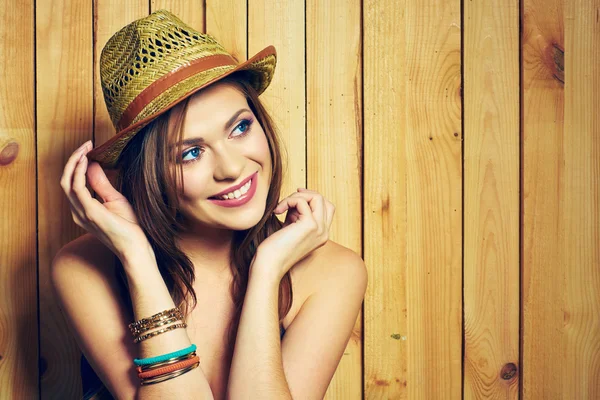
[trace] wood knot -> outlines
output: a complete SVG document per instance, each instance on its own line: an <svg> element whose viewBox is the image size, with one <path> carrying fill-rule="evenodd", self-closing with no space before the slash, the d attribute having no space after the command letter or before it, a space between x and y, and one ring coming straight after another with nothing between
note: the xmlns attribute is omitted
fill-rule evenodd
<svg viewBox="0 0 600 400"><path fill-rule="evenodd" d="M513 378L516 375L517 371L517 366L513 363L506 363L502 368L500 375L503 380L509 380Z"/></svg>
<svg viewBox="0 0 600 400"><path fill-rule="evenodd" d="M15 142L10 142L4 146L4 147L0 152L0 165L2 166L7 165L13 162L16 158L18 154L19 150L19 144Z"/></svg>
<svg viewBox="0 0 600 400"><path fill-rule="evenodd" d="M564 50L557 43L552 43L548 48L545 58L546 58L547 67L549 68L551 73L554 78L562 84L564 84L565 80L564 71Z"/></svg>

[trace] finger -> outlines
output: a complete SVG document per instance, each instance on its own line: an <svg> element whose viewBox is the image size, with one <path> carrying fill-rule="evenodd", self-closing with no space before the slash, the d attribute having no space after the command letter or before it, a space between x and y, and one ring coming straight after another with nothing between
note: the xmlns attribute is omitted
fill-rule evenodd
<svg viewBox="0 0 600 400"><path fill-rule="evenodd" d="M324 197L320 193L311 191L307 191L305 192L300 192L294 193L289 197L295 197L295 196L303 198L308 202L312 210L316 220L321 224L325 225L327 221L326 206L325 208L326 203Z"/></svg>
<svg viewBox="0 0 600 400"><path fill-rule="evenodd" d="M90 208L90 200L93 199L89 191L86 186L86 179L85 174L87 167L88 159L84 154L82 159L79 163L75 169L73 183L73 189L74 197L78 204L83 216L89 214Z"/></svg>
<svg viewBox="0 0 600 400"><path fill-rule="evenodd" d="M118 200L125 197L113 187L101 166L98 162L91 162L87 169L87 177L91 187L100 197L104 202L108 202Z"/></svg>
<svg viewBox="0 0 600 400"><path fill-rule="evenodd" d="M326 207L328 211L327 212L327 226L329 230L331 226L332 225L333 217L335 213L335 207L332 203L328 202L327 201Z"/></svg>
<svg viewBox="0 0 600 400"><path fill-rule="evenodd" d="M81 167L83 160L84 154L82 154L80 159L77 163L72 174L71 183L68 185L65 184L66 189L65 190L66 195L70 203L70 206L74 215L77 214L81 218L84 212L84 208L75 191L74 192L74 187L77 181L78 171L83 167Z"/></svg>
<svg viewBox="0 0 600 400"><path fill-rule="evenodd" d="M284 200L285 203L288 209L293 208L298 211L298 220L304 221L310 219L316 222L311 208L308 203L304 198L298 197L292 197L290 196Z"/></svg>
<svg viewBox="0 0 600 400"><path fill-rule="evenodd" d="M81 146L72 153L64 167L63 173L61 177L60 183L66 193L71 190L73 175L73 171L84 153L84 149L90 146L91 141L87 141Z"/></svg>

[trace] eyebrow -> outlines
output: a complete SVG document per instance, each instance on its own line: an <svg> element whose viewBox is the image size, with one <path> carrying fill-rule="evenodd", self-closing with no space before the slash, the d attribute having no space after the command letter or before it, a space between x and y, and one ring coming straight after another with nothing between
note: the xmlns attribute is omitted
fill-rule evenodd
<svg viewBox="0 0 600 400"><path fill-rule="evenodd" d="M228 129L235 121L240 114L246 111L250 112L250 110L246 108L243 108L234 113L232 117L226 122L224 127L223 129L224 131ZM204 138L200 137L197 137L193 138L189 138L182 141L182 145L185 146L198 143L202 143L204 142ZM176 143L170 146L171 150L172 149L176 146Z"/></svg>

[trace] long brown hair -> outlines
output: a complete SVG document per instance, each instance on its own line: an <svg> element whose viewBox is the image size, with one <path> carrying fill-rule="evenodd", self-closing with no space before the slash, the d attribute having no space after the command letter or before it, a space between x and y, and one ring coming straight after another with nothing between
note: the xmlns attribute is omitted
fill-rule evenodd
<svg viewBox="0 0 600 400"><path fill-rule="evenodd" d="M181 102L182 107L174 107L154 120L130 140L120 158L116 187L131 203L141 227L145 232L154 251L159 270L176 305L182 308L186 317L197 304L197 298L193 286L195 278L194 267L187 255L177 246L176 240L183 228L176 191L182 186L177 185L177 179L182 177L181 155L183 134L181 127L190 97ZM245 72L236 72L219 81L232 83L246 98L250 107L264 131L269 145L272 163L272 175L264 215L256 225L247 230L234 232L230 253L231 262L230 266L233 276L231 294L235 307L234 315L228 330L228 339L232 344L236 335L248 281L249 266L260 243L273 233L281 229L282 224L273 212L279 201L283 172L282 147L275 124L259 99L255 89L247 81L253 77ZM288 271L279 283L279 324L291 308L293 297L291 277ZM128 293L127 280L120 260L116 258L116 273L123 292L123 298L131 311L132 305ZM177 124L173 134L177 136L177 152L169 152L168 121L172 112ZM181 168L172 168L173 163Z"/></svg>

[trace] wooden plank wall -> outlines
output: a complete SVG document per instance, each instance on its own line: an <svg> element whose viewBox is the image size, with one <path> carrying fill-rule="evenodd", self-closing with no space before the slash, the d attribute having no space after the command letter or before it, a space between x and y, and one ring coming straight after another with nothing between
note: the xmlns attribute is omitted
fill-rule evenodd
<svg viewBox="0 0 600 400"><path fill-rule="evenodd" d="M101 91L97 65L102 47L113 33L129 22L164 7L198 29L215 36L241 61L272 43L278 50L276 78L262 96L282 134L289 162L282 197L303 186L320 191L337 206L332 239L362 254L369 270L369 285L362 313L327 394L326 399L600 399L600 94L600 0L493 0L489 2L450 0L310 0L300 1L234 0L20 1L0 0L0 242L0 399L78 399L81 395L78 349L53 298L48 281L49 264L61 246L84 233L74 222L58 181L70 152L90 138L99 144L114 134Z"/></svg>

